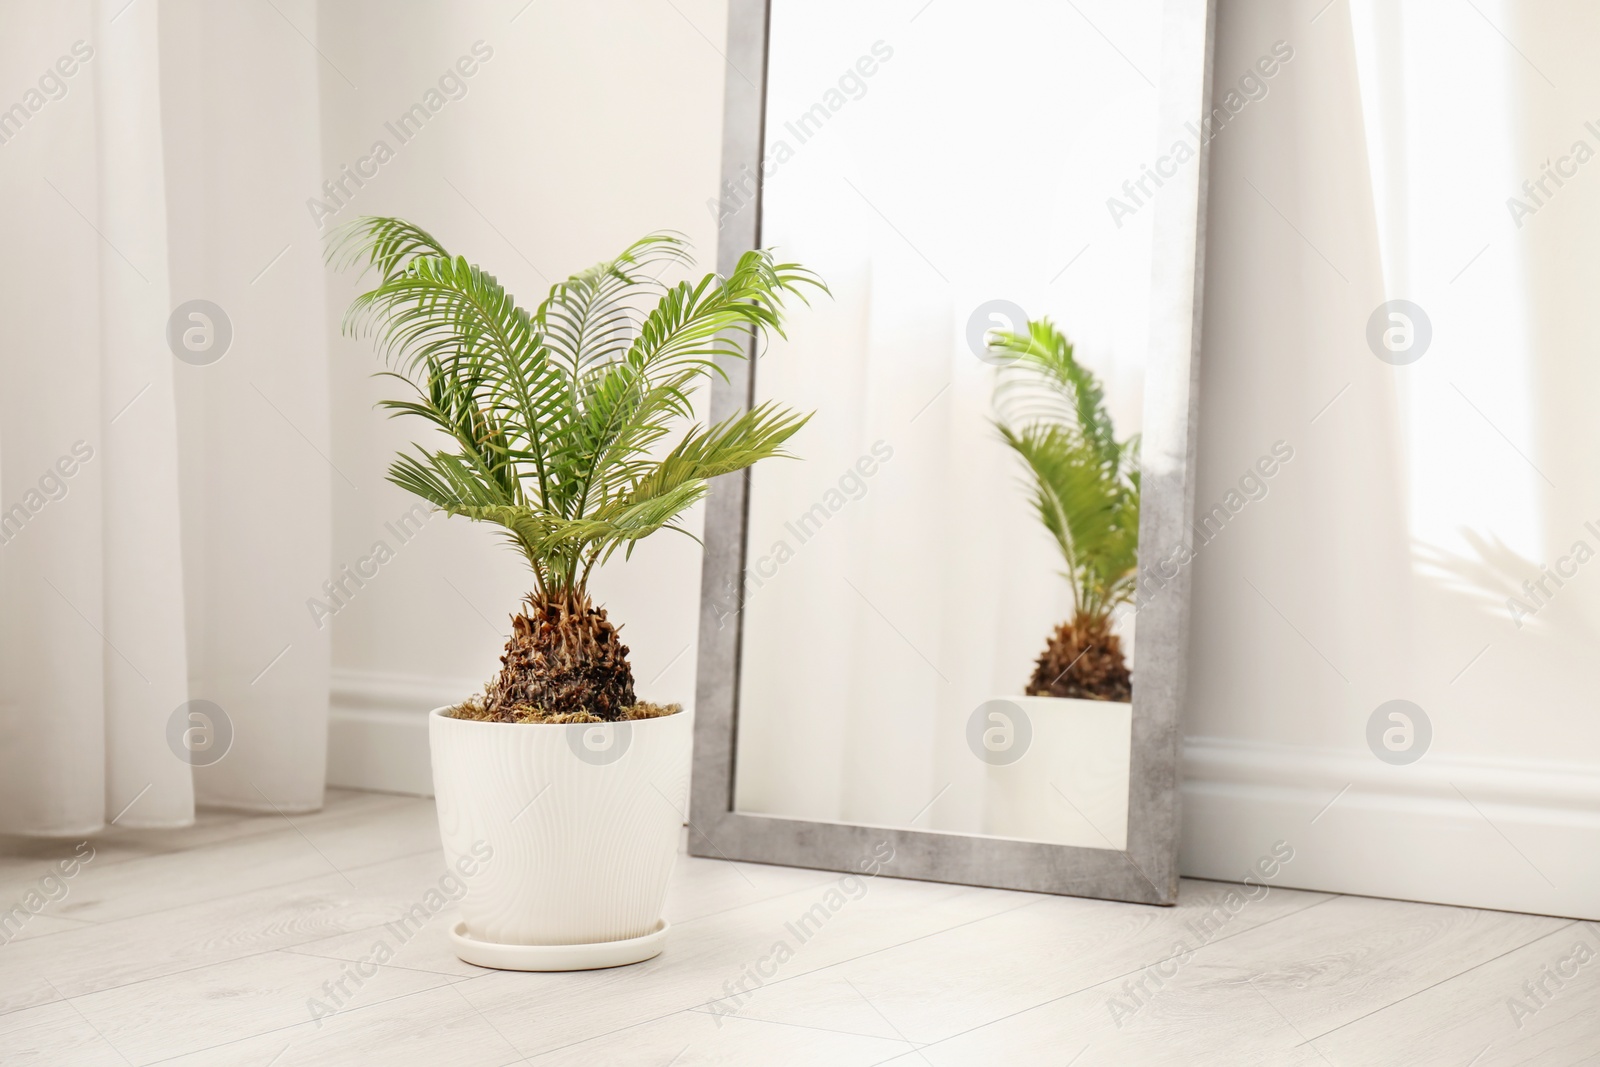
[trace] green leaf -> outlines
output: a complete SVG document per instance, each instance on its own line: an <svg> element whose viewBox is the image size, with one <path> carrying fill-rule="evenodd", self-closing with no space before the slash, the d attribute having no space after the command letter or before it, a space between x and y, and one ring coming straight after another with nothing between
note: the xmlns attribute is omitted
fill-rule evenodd
<svg viewBox="0 0 1600 1067"><path fill-rule="evenodd" d="M993 349L1013 357L1003 366L996 389L997 427L1003 440L1025 463L1036 512L1060 549L1073 590L1075 611L1103 618L1118 604L1132 599L1136 589L1139 502L1138 437L1118 443L1098 379L1075 359L1072 344L1047 320L1030 323L1027 333L1001 333L992 343Z"/></svg>
<svg viewBox="0 0 1600 1067"><path fill-rule="evenodd" d="M807 418L770 402L707 427L694 425L670 448L666 438L693 416L695 388L726 359L746 357L753 334L781 333L784 301L823 283L799 265L777 262L766 249L746 252L727 279L715 274L669 284L658 280L664 271L691 263L687 243L676 233L649 234L617 255L555 284L532 315L493 276L445 247L420 227L395 218L361 218L331 234L327 259L341 268L359 264L379 277L376 285L356 298L344 319L347 334L370 337L390 368L383 374L406 383L408 395L380 402L391 415L420 419L433 435L391 465L389 480L450 514L499 525L528 561L541 592L582 592L591 566L663 529L685 532L679 520L707 491L710 479L776 455Z"/></svg>

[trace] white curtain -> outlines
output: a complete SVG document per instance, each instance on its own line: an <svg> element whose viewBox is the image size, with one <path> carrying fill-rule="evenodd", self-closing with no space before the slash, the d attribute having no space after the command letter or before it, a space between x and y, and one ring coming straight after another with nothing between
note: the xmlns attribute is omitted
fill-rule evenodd
<svg viewBox="0 0 1600 1067"><path fill-rule="evenodd" d="M324 302L317 236L303 205L320 184L315 4L211 5L171 0L6 6L0 68L14 73L0 130L0 195L4 195L0 307L6 326L0 368L0 832L70 835L104 828L187 825L198 803L289 812L320 807L326 737L328 646L303 606L328 576L330 491ZM168 317L194 299L223 310L182 324L232 338L221 358L168 346Z"/></svg>

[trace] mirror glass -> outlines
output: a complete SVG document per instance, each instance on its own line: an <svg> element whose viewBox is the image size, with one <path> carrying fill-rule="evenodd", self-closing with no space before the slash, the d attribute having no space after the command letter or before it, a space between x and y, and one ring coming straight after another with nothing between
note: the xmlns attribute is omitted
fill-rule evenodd
<svg viewBox="0 0 1600 1067"><path fill-rule="evenodd" d="M745 813L1121 849L1126 845L1137 522L1137 465L1151 279L1151 210L1163 179L1197 159L1156 149L1161 4L1156 0L997 0L866 6L836 0L772 0L759 243L818 272L830 287L757 362L754 394L817 412L789 447L799 461L771 461L752 472L743 591L734 810ZM751 184L724 186L723 214L745 210Z"/></svg>

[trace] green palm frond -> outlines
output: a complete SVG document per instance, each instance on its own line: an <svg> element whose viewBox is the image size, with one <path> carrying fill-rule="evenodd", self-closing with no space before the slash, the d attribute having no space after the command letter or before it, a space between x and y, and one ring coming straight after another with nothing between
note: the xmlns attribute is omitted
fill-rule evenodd
<svg viewBox="0 0 1600 1067"><path fill-rule="evenodd" d="M664 288L656 278L666 265L692 265L687 242L678 234L664 232L645 236L610 261L602 262L555 285L534 316L544 334L553 358L563 363L571 380L576 381L589 365L628 347L640 313L633 299ZM660 264L653 274L648 268Z"/></svg>
<svg viewBox="0 0 1600 1067"><path fill-rule="evenodd" d="M1007 366L1012 373L1002 374L996 393L996 405L1003 420L1013 424L1041 424L1072 425L1102 459L1111 462L1121 447L1115 442L1113 422L1104 405L1104 391L1093 373L1076 361L1072 344L1048 319L1030 323L1027 334L996 332L991 349L1011 357Z"/></svg>
<svg viewBox="0 0 1600 1067"><path fill-rule="evenodd" d="M424 254L443 257L447 254L437 240L420 228L402 219L369 216L357 218L331 232L325 251L326 261L337 269L343 270L363 260L367 261L369 268L376 269L384 282L390 281L399 275L410 260Z"/></svg>
<svg viewBox="0 0 1600 1067"><path fill-rule="evenodd" d="M750 410L737 413L708 428L693 430L664 458L645 469L633 488L632 499L641 500L675 491L681 485L705 481L717 476L746 468L763 459L787 455L781 446L809 420L810 415L800 415L768 401Z"/></svg>
<svg viewBox="0 0 1600 1067"><path fill-rule="evenodd" d="M744 357L751 334L782 333L783 302L823 283L799 265L777 262L768 250L747 251L727 278L714 274L668 286L656 280L661 271L691 263L687 243L676 233L651 234L609 259L552 286L535 313L527 313L493 275L447 250L419 226L394 218L361 218L334 232L328 247L329 263L375 272L379 283L356 298L344 320L348 335L371 337L390 368L383 374L407 383L409 396L380 402L393 415L419 417L440 432L447 449L416 448L393 461L389 480L447 513L499 525L528 560L541 595L582 597L590 568L663 528L682 532L682 514L706 494L708 480L776 455L808 417L768 403L709 426L692 425L673 447L664 444L678 422L693 417L693 393L704 377L723 374L718 360Z"/></svg>
<svg viewBox="0 0 1600 1067"><path fill-rule="evenodd" d="M1027 333L994 334L990 348L1011 357L1001 371L995 394L997 427L1003 440L1024 462L1036 512L1062 553L1073 592L1075 611L1100 618L1135 595L1139 509L1138 437L1118 442L1100 384L1093 373L1076 361L1071 343L1047 320L1030 323Z"/></svg>

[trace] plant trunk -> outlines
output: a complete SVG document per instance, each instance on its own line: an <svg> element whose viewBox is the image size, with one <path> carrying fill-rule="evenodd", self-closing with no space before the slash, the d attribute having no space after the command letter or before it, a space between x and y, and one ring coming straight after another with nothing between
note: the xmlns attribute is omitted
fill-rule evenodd
<svg viewBox="0 0 1600 1067"><path fill-rule="evenodd" d="M1037 662L1035 671L1025 693L1030 696L1045 696L1123 702L1131 701L1131 675L1126 665L1119 638L1111 632L1110 619L1079 613L1072 620L1062 623L1052 635Z"/></svg>
<svg viewBox="0 0 1600 1067"><path fill-rule="evenodd" d="M501 660L502 669L484 696L485 717L517 722L517 712L536 711L540 721L619 721L637 701L627 649L603 609L592 605L586 597L545 600L530 595L525 610L512 618L512 633Z"/></svg>

